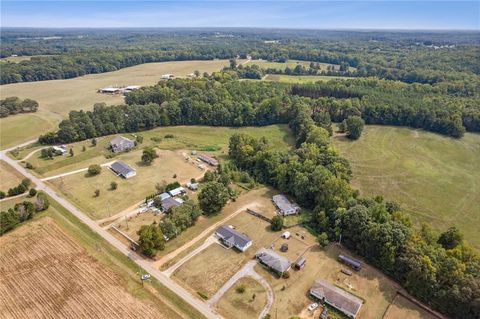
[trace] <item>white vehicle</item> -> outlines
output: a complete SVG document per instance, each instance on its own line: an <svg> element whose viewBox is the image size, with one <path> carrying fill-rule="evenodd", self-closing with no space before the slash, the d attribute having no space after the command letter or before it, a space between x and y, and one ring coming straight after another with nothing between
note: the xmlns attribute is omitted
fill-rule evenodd
<svg viewBox="0 0 480 319"><path fill-rule="evenodd" d="M141 209L140 207L139 213L146 213L144 212L148 211L148 207L142 207Z"/></svg>
<svg viewBox="0 0 480 319"><path fill-rule="evenodd" d="M313 303L309 305L307 309L310 311L314 311L317 307L318 309L318 303Z"/></svg>

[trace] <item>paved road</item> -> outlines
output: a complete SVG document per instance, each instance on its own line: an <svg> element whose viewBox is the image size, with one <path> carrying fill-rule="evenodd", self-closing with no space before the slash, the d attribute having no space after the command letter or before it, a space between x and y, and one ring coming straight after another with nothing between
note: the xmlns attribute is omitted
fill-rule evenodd
<svg viewBox="0 0 480 319"><path fill-rule="evenodd" d="M37 185L37 189L45 192L72 214L98 234L103 237L106 241L132 260L139 266L149 273L166 287L174 292L182 299L208 318L223 318L212 310L210 306L205 302L195 297L168 277L155 268L153 263L144 259L132 251L112 235L105 230L69 202L60 196L53 190L47 186L44 182L26 170L14 160L10 158L5 153L20 146L16 146L0 152L0 157L14 168L25 176L29 178Z"/></svg>
<svg viewBox="0 0 480 319"><path fill-rule="evenodd" d="M274 297L272 289L266 280L253 269L257 262L254 260L247 263L224 284L207 302L212 306L219 301L222 296L240 279L244 277L251 277L259 282L265 289L267 293L267 302L258 317L260 319L264 318L269 312L274 301Z"/></svg>

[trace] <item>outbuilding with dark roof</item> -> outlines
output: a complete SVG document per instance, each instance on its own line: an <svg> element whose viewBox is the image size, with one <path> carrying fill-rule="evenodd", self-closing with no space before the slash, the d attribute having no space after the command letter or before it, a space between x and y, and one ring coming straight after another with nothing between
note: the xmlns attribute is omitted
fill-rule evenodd
<svg viewBox="0 0 480 319"><path fill-rule="evenodd" d="M234 247L238 249L243 252L247 250L252 244L252 240L247 236L226 225L222 225L216 230L215 234L228 248Z"/></svg>
<svg viewBox="0 0 480 319"><path fill-rule="evenodd" d="M351 318L356 318L361 307L363 303L363 300L323 280L316 280L310 289L310 294L321 301L324 302L337 309L346 315Z"/></svg>
<svg viewBox="0 0 480 319"><path fill-rule="evenodd" d="M286 258L274 252L273 250L269 249L262 248L256 253L256 257L259 262L266 266L277 273L281 275L290 269L292 262Z"/></svg>
<svg viewBox="0 0 480 319"><path fill-rule="evenodd" d="M117 175L127 179L136 175L136 170L131 167L122 161L115 161L110 167L111 170Z"/></svg>
<svg viewBox="0 0 480 319"><path fill-rule="evenodd" d="M111 150L115 153L120 152L126 151L131 149L135 146L135 142L129 139L122 136L118 136L111 140L110 145Z"/></svg>

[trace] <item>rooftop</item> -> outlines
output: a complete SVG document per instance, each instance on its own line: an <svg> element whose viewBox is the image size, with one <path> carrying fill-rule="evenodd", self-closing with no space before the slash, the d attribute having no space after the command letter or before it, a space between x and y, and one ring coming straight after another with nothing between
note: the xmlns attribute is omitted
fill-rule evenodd
<svg viewBox="0 0 480 319"><path fill-rule="evenodd" d="M116 161L111 165L111 169L119 175L121 175L125 176L130 173L135 171L136 170L132 168L122 161Z"/></svg>
<svg viewBox="0 0 480 319"><path fill-rule="evenodd" d="M325 281L321 280L316 280L312 286L310 290L310 294L320 299L326 298L324 299L333 306L342 311L345 311L355 316L356 316L362 305L363 301L359 298Z"/></svg>
<svg viewBox="0 0 480 319"><path fill-rule="evenodd" d="M122 136L117 136L111 140L110 143L112 145L121 145L125 143L132 144L130 143L134 143L133 141L129 139Z"/></svg>
<svg viewBox="0 0 480 319"><path fill-rule="evenodd" d="M291 261L284 257L274 252L273 250L262 248L256 253L256 257L264 264L268 266L270 268L280 273L282 273L288 270L291 266Z"/></svg>
<svg viewBox="0 0 480 319"><path fill-rule="evenodd" d="M217 229L216 233L222 237L225 241L229 241L232 245L240 246L241 247L245 247L251 240L249 237L231 228L226 225L222 225Z"/></svg>
<svg viewBox="0 0 480 319"><path fill-rule="evenodd" d="M277 207L283 212L286 212L299 209L299 206L294 203L291 203L285 195L274 195L272 198Z"/></svg>

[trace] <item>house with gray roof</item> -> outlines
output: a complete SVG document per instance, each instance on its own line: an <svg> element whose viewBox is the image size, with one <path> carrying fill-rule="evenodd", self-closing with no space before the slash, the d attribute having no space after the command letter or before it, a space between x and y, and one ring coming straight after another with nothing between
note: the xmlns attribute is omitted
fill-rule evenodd
<svg viewBox="0 0 480 319"><path fill-rule="evenodd" d="M323 280L318 279L320 280L316 280L310 289L310 295L323 302L324 302L337 309L346 315L351 318L355 318L358 314L363 303L363 300L351 294L346 291L331 284Z"/></svg>
<svg viewBox="0 0 480 319"><path fill-rule="evenodd" d="M271 198L274 204L277 208L279 213L280 214L284 216L296 214L300 212L300 208L297 204L290 202L286 196L284 195L275 195Z"/></svg>
<svg viewBox="0 0 480 319"><path fill-rule="evenodd" d="M113 172L119 176L127 179L136 175L136 170L131 167L122 161L115 161L110 167L110 168Z"/></svg>
<svg viewBox="0 0 480 319"><path fill-rule="evenodd" d="M126 151L131 149L135 146L135 142L129 139L122 136L118 136L116 137L110 141L110 146L111 150L115 153Z"/></svg>
<svg viewBox="0 0 480 319"><path fill-rule="evenodd" d="M161 201L161 205L164 212L170 209L171 208L179 206L183 204L183 200L179 198L178 198L169 197Z"/></svg>
<svg viewBox="0 0 480 319"><path fill-rule="evenodd" d="M256 257L259 262L277 273L281 275L287 271L291 268L292 262L285 257L282 256L273 251L274 250L262 248L256 253Z"/></svg>
<svg viewBox="0 0 480 319"><path fill-rule="evenodd" d="M252 240L247 236L226 225L222 225L216 230L215 234L223 243L226 246L230 248L234 247L243 252L247 250L252 244Z"/></svg>

